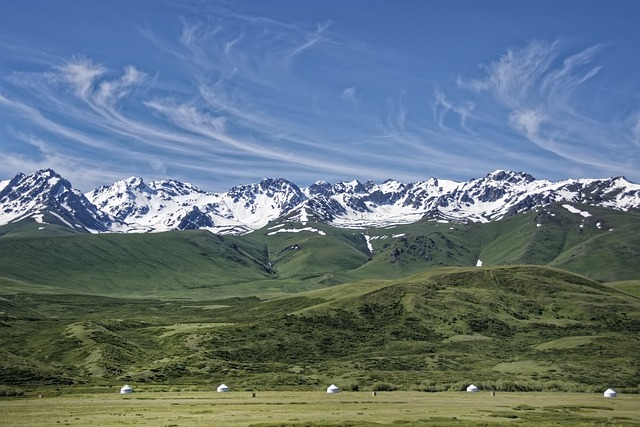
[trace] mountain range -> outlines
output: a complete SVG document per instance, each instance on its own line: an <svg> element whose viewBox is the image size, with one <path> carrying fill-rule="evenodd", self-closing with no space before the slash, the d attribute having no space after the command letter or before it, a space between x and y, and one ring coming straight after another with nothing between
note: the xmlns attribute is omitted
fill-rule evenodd
<svg viewBox="0 0 640 427"><path fill-rule="evenodd" d="M10 180L0 181L0 226L29 219L38 223L63 225L77 231L96 233L132 233L195 229L205 229L218 234L244 234L263 227L271 221L282 219L306 223L309 219L341 228L383 227L413 223L423 219L462 223L472 222L483 223L495 221L553 203L569 203L605 207L623 211L640 208L640 186L621 177L602 179L571 179L555 182L536 179L527 173L499 170L489 173L485 177L462 182L435 178L408 184L390 179L382 183L351 181L332 184L320 180L304 189L285 179L264 179L258 183L236 186L223 193L208 192L189 184L174 180L145 181L137 177L127 178L84 194L52 169L43 169L28 175L20 173Z"/></svg>

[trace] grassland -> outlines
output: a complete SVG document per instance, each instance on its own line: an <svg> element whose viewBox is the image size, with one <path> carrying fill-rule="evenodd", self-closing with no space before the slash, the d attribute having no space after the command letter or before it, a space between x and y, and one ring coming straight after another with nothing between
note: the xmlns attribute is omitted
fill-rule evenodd
<svg viewBox="0 0 640 427"><path fill-rule="evenodd" d="M267 390L309 390L337 381L347 390L460 391L471 381L486 389L502 391L602 391L611 386L624 393L637 393L640 376L637 350L640 346L640 300L613 288L561 270L531 266L480 268L443 268L397 280L365 280L278 298L247 297L205 301L106 297L79 294L31 293L5 293L0 300L3 346L0 350L0 385L28 391L44 386L75 387L129 382L138 385L201 385L211 383L234 383L237 388Z"/></svg>
<svg viewBox="0 0 640 427"><path fill-rule="evenodd" d="M347 391L458 392L471 382L486 390L502 392L601 392L610 386L625 394L638 393L640 384L640 298L639 289L640 215L588 207L591 217L584 218L556 205L550 207L489 224L450 224L428 221L386 229L342 230L322 224L312 225L323 232L272 233L274 224L245 236L216 236L204 231L175 232L143 235L72 235L60 228L43 235L21 223L0 231L0 395L18 395L59 388L64 393L131 382L137 388L200 388L224 382L239 390L272 390L309 392L337 382ZM484 268L473 267L478 259L484 260ZM369 237L374 251L369 250L365 236Z"/></svg>
<svg viewBox="0 0 640 427"><path fill-rule="evenodd" d="M380 392L376 396L363 392L351 392L329 395L320 391L310 392L256 392L255 397L249 392L218 393L197 391L139 392L124 396L113 393L79 394L11 399L0 400L0 425L32 427L58 425L83 426L121 426L136 425L189 427L209 425L243 427L300 427L343 426L364 427L383 426L510 426L640 426L640 395L623 395L613 399L606 399L600 394L572 393L497 393L493 398L489 392L469 393L462 392L454 393Z"/></svg>
<svg viewBox="0 0 640 427"><path fill-rule="evenodd" d="M360 280L375 279L399 279L436 268L474 266L479 258L486 266L528 264L557 267L602 282L634 281L640 278L637 260L640 255L640 213L615 211L601 208L584 207L592 216L587 218L571 213L561 206L551 205L545 208L486 224L457 224L426 221L389 228L358 230L346 230L311 222L307 225L323 232L273 233L274 227L295 228L295 224L276 223L244 236L216 236L204 231L117 235L78 235L57 227L41 230L34 224L12 224L0 228L0 288L22 292L39 292L70 293L131 298L185 298L197 300L211 300L232 297L286 295ZM369 250L365 236L369 236L373 251Z"/></svg>

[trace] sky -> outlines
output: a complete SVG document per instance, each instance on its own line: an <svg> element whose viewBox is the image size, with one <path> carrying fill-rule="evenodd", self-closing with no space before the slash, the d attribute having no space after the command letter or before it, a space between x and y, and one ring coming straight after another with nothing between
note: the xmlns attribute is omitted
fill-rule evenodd
<svg viewBox="0 0 640 427"><path fill-rule="evenodd" d="M446 0L227 0L109 0L8 0L0 2L0 179L51 167L83 192L133 176L151 180L176 179L216 193L267 178L284 178L304 187L320 180L331 182L358 180L417 182L431 177L464 181L501 169L528 172L538 179L599 178L618 176L640 183L640 2L633 0Z"/></svg>

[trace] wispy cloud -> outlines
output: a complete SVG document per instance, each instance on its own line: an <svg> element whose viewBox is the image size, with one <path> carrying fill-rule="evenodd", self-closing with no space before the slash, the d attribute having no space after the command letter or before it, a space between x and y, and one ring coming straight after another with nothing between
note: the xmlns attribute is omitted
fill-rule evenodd
<svg viewBox="0 0 640 427"><path fill-rule="evenodd" d="M323 35L330 26L332 22L328 21L326 22L317 24L317 28L316 31L306 34L306 41L300 45L296 47L286 55L286 59L290 60L304 52L310 49L315 45L323 40Z"/></svg>
<svg viewBox="0 0 640 427"><path fill-rule="evenodd" d="M58 147L50 142L33 135L16 132L12 132L14 137L32 152L29 155L9 152L0 152L0 170L29 173L40 169L49 168L54 165L57 172L70 179L77 188L93 188L98 183L108 183L123 178L118 172L110 169L105 169L102 162L84 158L79 160L75 155L66 154L60 151Z"/></svg>
<svg viewBox="0 0 640 427"><path fill-rule="evenodd" d="M600 116L597 103L584 104L605 69L597 60L607 45L596 45L570 53L561 41L535 41L513 48L479 68L479 73L449 81L435 81L412 70L416 60L341 36L331 21L301 25L230 10L217 3L189 2L170 30L138 25L139 44L146 45L145 55L122 54L116 60L80 52L76 55L58 56L31 48L36 66L8 69L0 80L0 113L11 118L11 131L0 125L0 137L6 136L11 145L0 154L0 172L10 173L17 164L47 166L70 172L69 177L88 186L90 181L145 172L152 177L171 177L188 180L207 189L275 175L295 180L386 179L417 180L429 175L468 177L499 168L556 173L562 164L591 171L632 170L638 157L628 149L640 146L640 112L631 107L624 117ZM15 55L21 50L0 39L0 52ZM465 75L467 70L450 70Z"/></svg>
<svg viewBox="0 0 640 427"><path fill-rule="evenodd" d="M399 131L405 131L405 127L407 122L408 110L405 106L403 102L403 98L404 92L395 99L390 99L388 103L387 124L390 129L395 129Z"/></svg>
<svg viewBox="0 0 640 427"><path fill-rule="evenodd" d="M441 90L436 90L435 95L435 100L433 106L434 119L440 129L447 127L445 121L450 113L452 113L458 117L460 127L468 131L469 130L466 124L467 120L476 106L471 102L467 101L462 105L454 105L454 103L448 100L445 95Z"/></svg>
<svg viewBox="0 0 640 427"><path fill-rule="evenodd" d="M91 60L83 58L75 58L61 66L57 67L59 76L71 85L75 93L79 98L86 99L93 90L94 82L107 71L103 66L93 63Z"/></svg>
<svg viewBox="0 0 640 427"><path fill-rule="evenodd" d="M352 86L342 90L341 95L341 99L348 102L356 103L357 101L357 96L356 87Z"/></svg>
<svg viewBox="0 0 640 427"><path fill-rule="evenodd" d="M625 158L620 139L621 135L613 125L610 115L600 118L583 105L587 91L594 92L594 87L587 86L604 68L596 63L598 54L604 49L604 45L595 45L572 54L566 54L563 44L559 41L550 42L532 41L523 47L510 49L498 59L482 66L483 75L475 78L458 78L457 87L477 95L472 100L479 107L475 110L492 111L485 119L496 123L505 117L512 130L539 148L577 164L609 171L626 163L620 161ZM453 108L445 104L441 95L438 104L446 111ZM609 151L607 156L601 156L603 150Z"/></svg>
<svg viewBox="0 0 640 427"><path fill-rule="evenodd" d="M634 113L630 116L628 121L632 140L634 144L638 147L640 147L640 111Z"/></svg>

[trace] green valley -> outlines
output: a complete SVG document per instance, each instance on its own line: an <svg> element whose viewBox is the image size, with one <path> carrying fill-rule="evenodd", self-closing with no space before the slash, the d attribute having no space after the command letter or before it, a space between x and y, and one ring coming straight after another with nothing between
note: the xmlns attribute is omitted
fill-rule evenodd
<svg viewBox="0 0 640 427"><path fill-rule="evenodd" d="M62 387L78 389L126 383L151 387L166 385L199 387L222 382L241 390L313 389L337 382L346 390L383 390L458 391L472 382L485 390L524 391L602 391L607 388L636 393L640 382L640 298L637 292L640 215L589 207L592 217L582 218L557 205L486 224L427 221L385 229L349 230L318 224L273 223L261 230L242 236L218 236L202 230L148 234L71 234L53 229L41 237L34 225L22 224L0 228L0 332L3 344L0 354L0 382L3 394Z"/></svg>

